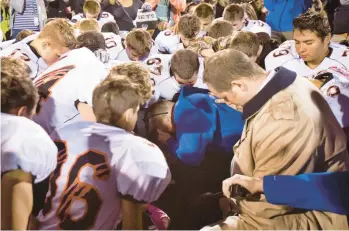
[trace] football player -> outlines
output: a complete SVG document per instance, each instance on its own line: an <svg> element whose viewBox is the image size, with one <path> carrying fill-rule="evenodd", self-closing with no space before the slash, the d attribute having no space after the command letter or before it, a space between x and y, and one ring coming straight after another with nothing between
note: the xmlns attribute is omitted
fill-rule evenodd
<svg viewBox="0 0 349 231"><path fill-rule="evenodd" d="M126 62L135 61L143 61L148 58L148 57L158 53L158 49L151 37L150 33L147 31L143 29L133 29L132 31L128 33L123 44L123 48L124 48L119 54L117 58L117 60Z"/></svg>
<svg viewBox="0 0 349 231"><path fill-rule="evenodd" d="M199 38L200 37L206 36L211 25L214 19L214 11L213 7L209 4L205 3L201 3L195 8L194 15L195 15L200 19L201 25L201 30L199 34Z"/></svg>
<svg viewBox="0 0 349 231"><path fill-rule="evenodd" d="M106 45L106 48L109 54L111 60L115 60L120 54L124 49L123 45L122 44L122 40L121 36L108 32L102 32L102 34L104 37ZM96 19L84 19L79 23L78 30L79 34L91 31L101 32L101 27L99 25Z"/></svg>
<svg viewBox="0 0 349 231"><path fill-rule="evenodd" d="M271 38L271 29L269 25L262 21L258 20L250 20L245 17L245 13L243 7L237 4L230 4L230 5L226 7L223 13L223 19L231 22L233 26L234 31L249 31L254 33L261 32L266 32Z"/></svg>
<svg viewBox="0 0 349 231"><path fill-rule="evenodd" d="M191 42L195 41L199 36L201 28L201 24L200 20L197 16L188 14L181 17L178 24L178 34L171 30L166 30L159 33L155 40L155 44L156 44L160 53L165 54L172 54L179 50L189 46Z"/></svg>
<svg viewBox="0 0 349 231"><path fill-rule="evenodd" d="M127 230L142 229L142 212L141 203L156 201L169 183L171 178L170 172L163 154L157 146L140 137L136 136L132 133L137 120L137 114L140 104L144 103L148 98L150 91L143 95L143 90L136 89L141 86L134 83L125 76L110 76L94 89L93 98L93 109L97 119L97 123L84 121L69 124L58 129L52 134L59 151L57 168L50 177L50 188L46 198L44 209L39 213L40 229L44 230L51 229L93 229L110 230L115 229L122 219L122 228Z"/></svg>
<svg viewBox="0 0 349 231"><path fill-rule="evenodd" d="M56 62L60 56L70 50L75 48L76 44L76 40L72 29L69 23L64 19L55 19L46 24L46 25L40 33L28 37L20 42L16 43L0 52L0 57L7 56L12 56L18 58L23 59L30 68L31 70L31 79L36 77L49 66Z"/></svg>
<svg viewBox="0 0 349 231"><path fill-rule="evenodd" d="M88 0L84 3L83 8L83 13L80 13L74 16L73 16L71 21L74 23L80 22L82 20L86 18L88 19L93 18L97 20L99 23L101 28L105 23L110 22L115 22L114 16L107 12L102 12L101 10L101 6L99 2L95 0Z"/></svg>
<svg viewBox="0 0 349 231"><path fill-rule="evenodd" d="M38 88L40 96L40 101L36 113L32 119L39 124L50 134L54 129L74 120L90 120L94 121L94 117L91 106L92 104L92 93L94 88L107 76L107 72L104 66L89 49L84 47L69 51L63 55L52 65L43 72L34 80L35 84ZM103 44L95 44L101 46Z"/></svg>
<svg viewBox="0 0 349 231"><path fill-rule="evenodd" d="M229 36L233 34L233 29L232 24L228 21L221 19L216 19L218 20L214 20L211 26L209 27L208 32L208 36L213 37L211 38L217 39L221 37L224 37Z"/></svg>
<svg viewBox="0 0 349 231"><path fill-rule="evenodd" d="M287 41L277 49L273 51L266 57L265 62L267 71L271 70L279 66L282 66L294 71L299 75L304 76L310 79L314 78L319 72L327 69L332 66L349 70L349 51L346 47L331 43L331 29L327 18L326 18L319 13L309 11L294 19L294 32L293 34L294 40Z"/></svg>
<svg viewBox="0 0 349 231"><path fill-rule="evenodd" d="M151 66L153 70L153 78L155 83L155 94L165 99L170 100L175 100L175 96L180 90L182 86L192 86L200 88L207 89L206 83L205 85L202 80L203 74L203 60L199 59L198 55L194 52L190 50L179 50L172 56L168 55L164 55L157 57L151 57L150 59L146 60L145 64L149 67ZM156 71L160 71L160 74L154 74Z"/></svg>
<svg viewBox="0 0 349 231"><path fill-rule="evenodd" d="M35 111L36 105L39 97L36 89L29 77L29 69L23 61L19 59L4 56L1 60L1 165L1 225L2 229L13 230L23 230L27 229L29 217L33 207L33 183L39 183L48 177L51 172L55 169L57 160L57 149L53 142L44 130L38 125L30 119Z"/></svg>

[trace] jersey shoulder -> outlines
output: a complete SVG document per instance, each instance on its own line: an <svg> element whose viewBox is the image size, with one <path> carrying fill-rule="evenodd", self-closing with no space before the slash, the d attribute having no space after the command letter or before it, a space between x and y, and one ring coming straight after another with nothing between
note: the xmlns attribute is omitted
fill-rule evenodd
<svg viewBox="0 0 349 231"><path fill-rule="evenodd" d="M299 58L294 46L294 43L291 41L286 41L286 42L280 45L280 47L272 51L266 56L265 61L265 66L267 71L273 70L274 69L292 60L298 59Z"/></svg>
<svg viewBox="0 0 349 231"><path fill-rule="evenodd" d="M254 33L261 33L263 32L267 34L271 37L271 27L266 23L260 20L248 20L247 27L246 25L246 30L251 32Z"/></svg>
<svg viewBox="0 0 349 231"><path fill-rule="evenodd" d="M171 47L175 46L178 44L180 44L180 40L179 36L174 33L174 32L170 30L167 30L160 32L158 36L156 37L155 42L156 46L158 46L159 52L164 53L174 53L171 51Z"/></svg>
<svg viewBox="0 0 349 231"><path fill-rule="evenodd" d="M23 171L30 172L35 178L36 183L41 181L47 178L51 172L55 169L57 161L57 148L46 132L36 123L26 118L2 113L1 116L1 125L2 131L1 138L2 172L17 169L22 169Z"/></svg>
<svg viewBox="0 0 349 231"><path fill-rule="evenodd" d="M331 43L330 48L332 48L332 53L329 58L333 60L333 61L337 61L339 66L342 65L345 69L349 70L349 49L344 46L337 46L334 44L332 45Z"/></svg>

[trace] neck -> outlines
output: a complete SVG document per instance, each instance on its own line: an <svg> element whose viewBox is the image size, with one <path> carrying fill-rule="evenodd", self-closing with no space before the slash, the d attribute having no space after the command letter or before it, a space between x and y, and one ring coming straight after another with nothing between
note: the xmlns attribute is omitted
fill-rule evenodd
<svg viewBox="0 0 349 231"><path fill-rule="evenodd" d="M322 62L327 56L328 55L330 50L328 49L330 48L327 48L323 56L319 56L319 58L315 60L307 62L306 64L309 68L314 69L319 66Z"/></svg>
<svg viewBox="0 0 349 231"><path fill-rule="evenodd" d="M269 72L262 75L256 77L250 80L250 82L248 86L248 91L251 92L249 96L247 97L245 103L244 101L243 105L237 105L242 107L253 98L254 98L261 89L265 83L266 80L268 76Z"/></svg>
<svg viewBox="0 0 349 231"><path fill-rule="evenodd" d="M30 44L30 46L32 46L41 57L40 46L40 41L38 39L34 39Z"/></svg>

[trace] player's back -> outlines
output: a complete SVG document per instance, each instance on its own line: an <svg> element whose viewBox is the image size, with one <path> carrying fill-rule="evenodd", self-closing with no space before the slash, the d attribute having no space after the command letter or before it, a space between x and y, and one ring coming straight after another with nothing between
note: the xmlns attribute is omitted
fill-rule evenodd
<svg viewBox="0 0 349 231"><path fill-rule="evenodd" d="M33 176L35 180L35 184L47 178L51 172L55 169L57 160L57 149L53 142L44 130L34 122L24 117L1 113L1 173L13 170L20 169L26 172L30 172Z"/></svg>
<svg viewBox="0 0 349 231"><path fill-rule="evenodd" d="M104 37L106 43L106 47L109 54L111 60L115 60L124 48L122 44L122 40L121 36L117 35L113 33L102 33Z"/></svg>
<svg viewBox="0 0 349 231"><path fill-rule="evenodd" d="M42 126L49 134L56 128L66 123L81 120L81 117L77 108L77 103L86 103L92 106L92 96L94 88L107 76L107 72L104 66L95 56L91 51L86 48L79 48L71 51L62 56L59 61L47 68L39 77L34 80L35 85L39 88L40 100L37 110L37 113L34 115L33 120Z"/></svg>
<svg viewBox="0 0 349 231"><path fill-rule="evenodd" d="M33 79L35 78L47 68L47 64L46 63L41 56L37 54L37 53L33 47L32 48L30 44L38 35L38 33L30 36L29 36L21 41L16 43L11 44L7 47L4 49L0 51L0 57L8 56L21 59L28 65L31 71L30 77Z"/></svg>
<svg viewBox="0 0 349 231"><path fill-rule="evenodd" d="M50 191L48 192L44 209L39 213L40 229L99 229L108 230L115 229L121 219L120 199L128 196L138 201L152 202L158 198L170 181L170 172L162 152L153 144L122 129L107 125L84 121L69 124L55 131L51 136L58 147L59 151L57 167L50 179Z"/></svg>
<svg viewBox="0 0 349 231"><path fill-rule="evenodd" d="M184 48L183 45L180 40L180 37L170 30L166 30L161 32L157 35L157 36L155 40L155 44L157 47L159 52L163 54L174 54L176 51Z"/></svg>

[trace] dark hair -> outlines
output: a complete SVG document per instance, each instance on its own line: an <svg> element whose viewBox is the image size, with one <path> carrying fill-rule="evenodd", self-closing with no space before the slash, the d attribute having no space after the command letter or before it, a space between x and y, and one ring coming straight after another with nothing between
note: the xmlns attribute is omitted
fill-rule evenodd
<svg viewBox="0 0 349 231"><path fill-rule="evenodd" d="M101 31L104 32L115 33L113 34L119 35L120 29L119 31L119 27L116 22L109 22L105 23L102 27Z"/></svg>
<svg viewBox="0 0 349 231"><path fill-rule="evenodd" d="M29 77L29 73L25 67L14 70L13 66L7 64L15 64L13 58L3 57L1 61L1 112L9 113L11 109L19 108L23 106L27 106L28 111L34 110L33 109L37 103L39 98L37 89L34 85L32 81ZM18 67L20 67L20 63L18 63Z"/></svg>
<svg viewBox="0 0 349 231"><path fill-rule="evenodd" d="M224 20L216 19L211 25L208 32L208 36L209 36L216 39L221 37L225 37L233 34L233 28L232 23L226 20Z"/></svg>
<svg viewBox="0 0 349 231"><path fill-rule="evenodd" d="M179 33L183 35L186 38L190 39L195 38L200 31L201 27L201 23L199 18L197 16L188 14L181 17L178 23L178 29Z"/></svg>
<svg viewBox="0 0 349 231"><path fill-rule="evenodd" d="M323 13L314 12L313 10L308 10L306 13L302 14L296 18L293 19L293 22L294 30L304 31L305 30L309 30L313 32L315 32L316 35L322 39L331 34L331 30L329 22L327 18L323 14Z"/></svg>
<svg viewBox="0 0 349 231"><path fill-rule="evenodd" d="M78 48L85 47L89 49L93 52L99 49L106 49L106 45L104 37L101 33L93 31L88 31L90 32L86 32L78 36L77 40L78 42Z"/></svg>
<svg viewBox="0 0 349 231"><path fill-rule="evenodd" d="M206 3L200 3L196 8L194 12L194 16L195 15L200 18L205 19L209 17L214 17L214 10L212 6L210 4Z"/></svg>
<svg viewBox="0 0 349 231"><path fill-rule="evenodd" d="M171 71L175 74L176 74L182 79L188 80L192 78L194 74L198 72L200 65L198 55L194 52L190 50L179 50L172 56L171 63Z"/></svg>

